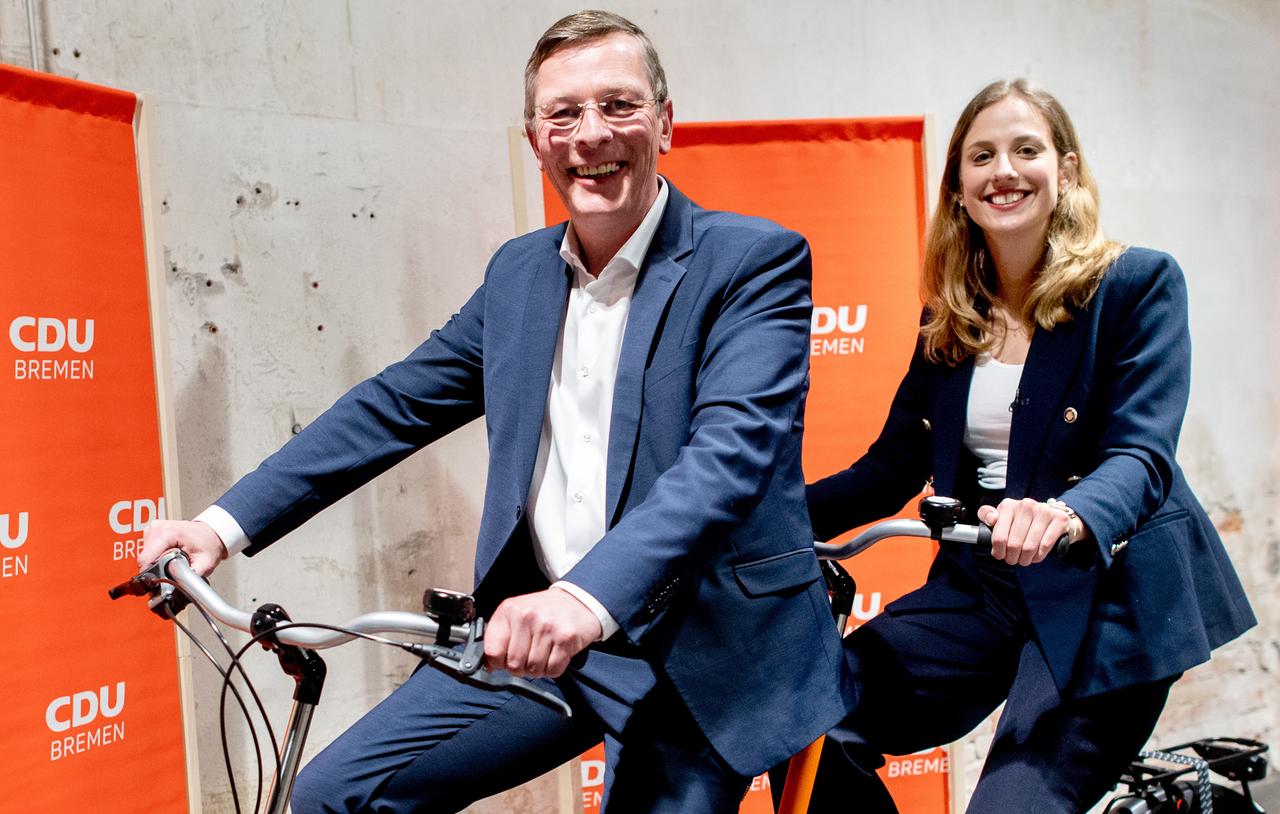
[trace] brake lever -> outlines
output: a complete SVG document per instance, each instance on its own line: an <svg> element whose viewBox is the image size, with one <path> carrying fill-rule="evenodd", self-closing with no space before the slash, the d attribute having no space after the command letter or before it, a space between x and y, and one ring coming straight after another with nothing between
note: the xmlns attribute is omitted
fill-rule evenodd
<svg viewBox="0 0 1280 814"><path fill-rule="evenodd" d="M546 690L540 688L529 681L511 676L507 674L496 674L484 669L468 676L468 680L484 684L492 687L509 689L517 694L523 695L548 707L560 714L563 718L568 719L572 717L572 710L564 700Z"/></svg>
<svg viewBox="0 0 1280 814"><path fill-rule="evenodd" d="M494 688L504 688L543 704L567 719L572 717L572 710L564 700L526 680L505 674L496 674L484 668L483 638L484 620L478 617L470 625L466 644L461 651L438 644L415 643L406 649L422 657L427 664L435 668L452 673L462 681Z"/></svg>
<svg viewBox="0 0 1280 814"><path fill-rule="evenodd" d="M148 567L126 581L114 586L108 590L109 597L114 600L127 596L149 596L148 608L154 613L167 621L176 618L177 614L187 606L189 599L168 580L165 569L169 562L178 557L186 557L185 553L177 549L170 549Z"/></svg>

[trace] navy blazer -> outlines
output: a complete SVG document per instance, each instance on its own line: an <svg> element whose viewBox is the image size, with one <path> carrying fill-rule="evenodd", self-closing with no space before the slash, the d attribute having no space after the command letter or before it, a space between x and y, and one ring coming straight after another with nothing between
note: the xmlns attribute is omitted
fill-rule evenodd
<svg viewBox="0 0 1280 814"><path fill-rule="evenodd" d="M763 220L700 209L672 186L664 215L636 284L618 365L608 447L606 496L607 534L565 577L600 600L629 640L677 689L718 752L737 772L752 776L802 748L842 717L839 645L812 546L800 459L811 306L809 249L802 237ZM488 432L488 477L475 563L476 595L505 597L529 580L508 566L510 550L529 545L526 510L570 272L558 251L566 228L564 224L510 240L492 257L482 285L460 311L409 356L358 386L217 501L247 531L251 555L415 450L483 414Z"/></svg>
<svg viewBox="0 0 1280 814"><path fill-rule="evenodd" d="M1060 690L1081 697L1174 675L1209 659L1210 650L1237 636L1256 622L1216 530L1187 485L1174 457L1189 394L1190 352L1185 281L1181 270L1170 255L1131 247L1108 269L1090 303L1052 331L1035 330L1019 387L1011 428L1006 497L1059 498L1080 514L1096 542L1064 558L1050 557L1036 565L1015 568L1038 642ZM862 523L896 512L931 475L937 494L956 495L972 475L972 461L964 462L963 435L973 359L954 366L929 363L918 346L882 432L864 457L845 470L808 487L808 500L816 536L824 540ZM947 545L939 557L966 564L972 553ZM912 605L910 594L896 608Z"/></svg>

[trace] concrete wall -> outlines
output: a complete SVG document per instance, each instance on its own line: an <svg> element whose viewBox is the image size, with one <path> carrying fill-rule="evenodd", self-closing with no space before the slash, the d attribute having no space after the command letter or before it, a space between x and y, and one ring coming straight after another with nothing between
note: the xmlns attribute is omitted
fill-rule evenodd
<svg viewBox="0 0 1280 814"><path fill-rule="evenodd" d="M184 517L192 515L352 384L402 355L449 315L479 281L487 256L515 230L507 128L520 122L522 62L543 27L577 6L564 2L414 2L410 0L32 1L38 14L39 46L47 71L143 93L152 124L157 235L164 248ZM871 2L625 2L611 5L649 30L665 60L678 121L936 113L938 160L957 112L976 89L995 78L1029 74L1053 89L1072 113L1102 188L1105 223L1112 237L1173 252L1188 273L1195 349L1194 386L1179 457L1226 539L1263 624L1178 684L1155 739L1162 743L1214 733L1280 739L1276 673L1280 672L1280 515L1276 320L1280 165L1280 6L1269 0ZM255 560L223 565L216 585L241 605L277 600L299 616L342 618L373 607L413 607L424 585L467 587L484 474L482 429L472 426L417 456ZM332 656L329 696L313 732L313 749L327 741L408 673L408 660L354 645ZM218 750L213 673L199 669L197 687L205 811L230 810ZM0 60L29 67L26 0L0 0ZM555 782L547 779L472 810L548 811L555 804ZM262 663L267 705L283 717L289 691ZM971 784L989 731L985 726L959 752Z"/></svg>

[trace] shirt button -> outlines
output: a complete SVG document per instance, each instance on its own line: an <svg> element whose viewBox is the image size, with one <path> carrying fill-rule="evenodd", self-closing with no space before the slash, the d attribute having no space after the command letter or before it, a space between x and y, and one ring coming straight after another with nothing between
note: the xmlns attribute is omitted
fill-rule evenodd
<svg viewBox="0 0 1280 814"><path fill-rule="evenodd" d="M584 433L583 438L584 442L589 444L592 440L592 435L589 433Z"/></svg>
<svg viewBox="0 0 1280 814"><path fill-rule="evenodd" d="M589 376L589 368L585 366L581 367L579 372L581 377L585 379Z"/></svg>
<svg viewBox="0 0 1280 814"><path fill-rule="evenodd" d="M598 306L594 304L589 306L587 310L587 314L595 314L598 310Z"/></svg>
<svg viewBox="0 0 1280 814"><path fill-rule="evenodd" d="M573 498L576 503L582 503L584 499L584 495L580 492L576 492L573 494Z"/></svg>

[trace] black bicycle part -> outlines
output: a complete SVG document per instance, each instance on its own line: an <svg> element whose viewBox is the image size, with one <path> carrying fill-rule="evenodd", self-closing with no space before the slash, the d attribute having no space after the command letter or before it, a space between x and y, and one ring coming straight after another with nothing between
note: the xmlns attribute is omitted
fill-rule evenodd
<svg viewBox="0 0 1280 814"><path fill-rule="evenodd" d="M187 606L189 600L163 573L163 559L159 559L131 578L108 589L108 595L113 601L126 596L151 596L148 606L151 611L167 621L176 619L178 614Z"/></svg>
<svg viewBox="0 0 1280 814"><path fill-rule="evenodd" d="M1265 778L1268 766L1265 756L1269 746L1256 740L1237 738L1208 738L1176 745L1159 751L1168 753L1193 752L1204 761L1210 771L1240 784L1240 791L1216 784L1210 786L1211 804L1215 814L1264 814L1264 809L1253 799L1249 783ZM1105 810L1106 814L1197 814L1204 809L1196 791L1197 783L1181 778L1197 769L1189 765L1170 766L1136 759L1117 782L1126 785L1128 794L1113 799Z"/></svg>
<svg viewBox="0 0 1280 814"><path fill-rule="evenodd" d="M918 511L921 519L930 529L932 538L936 540L940 539L943 531L965 520L965 510L961 501L954 498L935 495L930 495L921 499L918 505Z"/></svg>
<svg viewBox="0 0 1280 814"><path fill-rule="evenodd" d="M430 588L423 592L423 609L426 614L437 621L439 625L436 637L437 644L446 645L451 644L450 631L454 625L469 625L477 619L476 603L472 596L464 593L438 588Z"/></svg>
<svg viewBox="0 0 1280 814"><path fill-rule="evenodd" d="M284 608L275 603L265 603L259 607L251 617L251 628L254 636L263 648L274 652L284 673L295 680L294 700L305 704L318 705L327 673L327 668L322 658L313 650L281 643L276 636L276 629L282 625L290 625L292 621Z"/></svg>
<svg viewBox="0 0 1280 814"><path fill-rule="evenodd" d="M830 601L833 618L838 620L842 618L847 619L851 613L856 594L856 582L850 574L833 561L829 560L821 560L820 564Z"/></svg>

